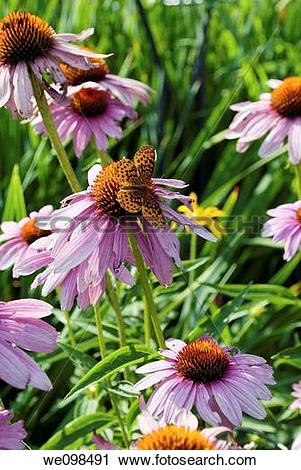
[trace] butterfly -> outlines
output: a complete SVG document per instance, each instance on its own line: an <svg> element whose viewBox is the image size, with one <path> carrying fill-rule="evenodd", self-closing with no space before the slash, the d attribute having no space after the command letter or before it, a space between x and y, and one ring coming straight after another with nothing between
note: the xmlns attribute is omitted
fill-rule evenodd
<svg viewBox="0 0 301 470"><path fill-rule="evenodd" d="M156 151L151 145L143 145L135 154L133 160L125 159L118 162L116 166L116 173L120 189L117 194L117 201L123 209L130 213L137 213L141 212L144 218L155 228L160 229L164 229L165 225L165 220L157 198L152 189L152 184L151 179L156 159Z"/></svg>

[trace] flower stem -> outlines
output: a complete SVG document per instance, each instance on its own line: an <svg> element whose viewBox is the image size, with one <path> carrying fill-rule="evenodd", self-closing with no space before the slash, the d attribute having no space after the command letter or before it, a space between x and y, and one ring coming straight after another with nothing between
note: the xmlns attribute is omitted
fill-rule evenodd
<svg viewBox="0 0 301 470"><path fill-rule="evenodd" d="M77 345L74 333L70 316L70 313L66 310L64 310L64 315L66 320L66 324L67 326L69 339L71 344L73 348L76 348Z"/></svg>
<svg viewBox="0 0 301 470"><path fill-rule="evenodd" d="M190 254L190 260L194 260L196 259L197 251L197 244L198 238L196 234L194 233L191 234ZM195 272L196 271L192 270L191 271L189 274L189 284L190 284L194 281L195 277Z"/></svg>
<svg viewBox="0 0 301 470"><path fill-rule="evenodd" d="M104 167L108 165L114 161L112 159L106 152L102 151L98 151L99 156L101 163L102 166Z"/></svg>
<svg viewBox="0 0 301 470"><path fill-rule="evenodd" d="M109 273L108 272L106 276L107 288L107 294L111 305L115 313L119 337L119 341L120 347L126 346L126 338L125 325L122 314L118 297L117 293L112 283ZM124 372L124 375L127 381L130 379L129 370L127 367Z"/></svg>
<svg viewBox="0 0 301 470"><path fill-rule="evenodd" d="M297 191L298 199L301 200L301 163L296 164L298 165L294 165L295 172L297 181Z"/></svg>
<svg viewBox="0 0 301 470"><path fill-rule="evenodd" d="M98 339L100 353L102 359L106 357L107 353L106 352L106 348L104 334L102 324L101 314L100 309L98 304L94 306L94 313L97 331ZM130 443L124 424L118 404L117 399L114 394L108 391L108 395L109 395L112 406L115 412L120 425L121 431L126 448L129 448ZM108 379L107 384L110 389L111 387L111 383Z"/></svg>
<svg viewBox="0 0 301 470"><path fill-rule="evenodd" d="M94 313L97 331L99 348L102 360L106 355L106 352L105 341L102 324L101 317L100 308L98 304L94 306Z"/></svg>
<svg viewBox="0 0 301 470"><path fill-rule="evenodd" d="M36 100L38 108L42 117L44 125L46 129L51 142L53 147L55 151L59 162L69 184L73 192L77 192L81 190L80 185L77 178L75 173L70 163L68 156L62 143L57 132L56 127L51 114L47 100L45 96L44 91L40 83L34 74L30 71L30 77L32 85L33 91L34 96Z"/></svg>
<svg viewBox="0 0 301 470"><path fill-rule="evenodd" d="M165 343L164 336L162 332L158 315L153 297L153 293L148 277L144 262L134 234L129 228L128 236L130 245L132 249L136 262L136 266L140 276L143 288L146 301L146 308L148 315L152 322L158 343L160 348L165 348ZM149 328L149 320L144 327Z"/></svg>
<svg viewBox="0 0 301 470"><path fill-rule="evenodd" d="M109 274L108 273L106 277L107 287L107 292L111 305L115 312L119 336L120 347L122 347L126 346L125 326L116 291L113 285Z"/></svg>
<svg viewBox="0 0 301 470"><path fill-rule="evenodd" d="M145 308L144 311L144 330L145 340L145 344L147 348L150 348L151 336L151 319L147 308ZM143 297L144 303L145 304L146 304L146 300L145 296Z"/></svg>

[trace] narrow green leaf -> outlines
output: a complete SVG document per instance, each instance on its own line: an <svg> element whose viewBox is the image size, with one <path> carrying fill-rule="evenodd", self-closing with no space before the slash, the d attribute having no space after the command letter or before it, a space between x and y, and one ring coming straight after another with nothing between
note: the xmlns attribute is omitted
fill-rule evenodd
<svg viewBox="0 0 301 470"><path fill-rule="evenodd" d="M204 329L208 330L212 329L212 324L214 324L215 330L221 331L225 327L228 322L229 317L233 315L239 308L242 304L250 288L250 285L247 285L245 289L241 290L239 294L216 311L209 322L209 317L203 316L201 320L195 328L189 333L188 337L189 341L190 341L198 337L204 333Z"/></svg>
<svg viewBox="0 0 301 470"><path fill-rule="evenodd" d="M59 345L60 348L67 353L68 357L76 366L80 366L84 368L85 370L86 371L92 368L96 365L97 361L92 357L85 353L75 349L71 347L65 343L60 342Z"/></svg>
<svg viewBox="0 0 301 470"><path fill-rule="evenodd" d="M247 293L245 293L245 299L250 300L257 300L255 301L265 300L273 304L280 306L288 305L292 305L301 306L301 300L296 297L290 289L281 286L268 284L254 284L250 286ZM247 286L238 284L234 285L227 284L214 284L204 283L205 286L211 287L218 292L234 297L238 296Z"/></svg>
<svg viewBox="0 0 301 470"><path fill-rule="evenodd" d="M69 446L75 441L80 438L85 437L87 433L91 432L96 429L103 428L109 426L113 421L111 417L104 413L92 413L94 414L79 417L67 424L64 428L53 435L41 448L43 450L61 450Z"/></svg>
<svg viewBox="0 0 301 470"><path fill-rule="evenodd" d="M297 346L283 350L276 354L271 358L275 361L274 365L276 368L283 364L287 364L296 368L301 369L301 345L297 345Z"/></svg>
<svg viewBox="0 0 301 470"><path fill-rule="evenodd" d="M149 351L146 347L138 345L131 345L119 349L106 357L92 368L78 383L75 387L74 386L65 398L66 399L77 393L82 391L93 384L99 383L109 378L124 368L144 362L147 359L155 353Z"/></svg>
<svg viewBox="0 0 301 470"><path fill-rule="evenodd" d="M19 221L27 215L25 202L22 185L19 172L19 168L18 164L15 164L13 169L11 178L8 189L7 194L6 200L3 212L2 219L4 221L14 220Z"/></svg>

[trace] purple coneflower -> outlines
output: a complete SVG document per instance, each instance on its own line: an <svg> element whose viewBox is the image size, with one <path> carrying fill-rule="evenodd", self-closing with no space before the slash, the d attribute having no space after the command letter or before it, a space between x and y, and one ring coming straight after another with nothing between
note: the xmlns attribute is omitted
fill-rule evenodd
<svg viewBox="0 0 301 470"><path fill-rule="evenodd" d="M47 253L48 258L44 265L48 264L47 268L37 276L32 284L32 289L42 285L42 295L47 296L56 286L60 286L60 302L62 310L70 311L76 298L79 309L84 309L91 305L95 305L104 293L106 286L106 280L103 269L96 259L97 264L93 268L92 264L95 259L91 257L85 262L65 272L59 273L55 272L55 263L50 253ZM134 280L131 274L125 266L119 266L113 264L114 255L112 254L111 264L105 266L117 279L132 287ZM21 275L25 275L24 271L36 264L40 261L40 256L37 252L28 260L23 269ZM98 265L100 271L93 276L93 272L96 270ZM54 247L54 251L59 247L59 243ZM92 277L85 277L85 272ZM46 261L46 254L42 259Z"/></svg>
<svg viewBox="0 0 301 470"><path fill-rule="evenodd" d="M231 109L238 112L230 126L225 138L232 139L238 139L237 147L237 151L241 153L245 152L250 146L252 142L260 138L268 132L268 135L262 144L259 150L259 156L264 157L268 156L281 147L286 137L288 137L289 153L289 157L292 164L297 165L301 160L301 82L301 78L297 77L289 77L282 81L273 79L268 82L269 86L273 89L271 93L263 93L260 97L260 101L254 102L247 101L232 105Z"/></svg>
<svg viewBox="0 0 301 470"><path fill-rule="evenodd" d="M0 450L22 450L24 447L22 441L26 436L27 434L24 428L22 420L14 423L9 422L14 418L13 412L0 408Z"/></svg>
<svg viewBox="0 0 301 470"><path fill-rule="evenodd" d="M240 426L242 421L242 411L257 419L263 419L266 414L258 399L270 400L271 395L265 384L274 384L272 369L263 358L254 355L232 352L231 348L221 347L212 337L206 336L187 344L181 340L171 339L166 341L167 350L159 350L164 359L139 367L136 372L149 374L133 386L133 391L139 391L147 388L155 384L159 384L148 401L148 407L151 413L156 416L162 416L168 423L181 407L189 411L195 406L202 419L212 425Z"/></svg>
<svg viewBox="0 0 301 470"><path fill-rule="evenodd" d="M223 427L208 428L201 430L198 429L198 420L192 413L184 409L180 409L170 422L166 422L163 420L157 421L151 414L145 405L143 399L140 402L141 415L138 416L138 423L142 436L136 441L132 443L131 449L136 450L225 450L230 448L235 449L225 441L216 439L217 435L230 431L230 429ZM93 441L100 450L116 450L117 447L94 434Z"/></svg>
<svg viewBox="0 0 301 470"><path fill-rule="evenodd" d="M290 406L290 409L293 410L297 409L301 411L301 380L300 382L293 384L293 389L292 396L296 398Z"/></svg>
<svg viewBox="0 0 301 470"><path fill-rule="evenodd" d="M283 258L287 261L293 258L297 251L299 250L301 242L301 201L281 205L276 208L268 210L267 214L273 218L264 223L262 235L264 237L273 237L273 241L278 244L283 242L285 247Z"/></svg>
<svg viewBox="0 0 301 470"><path fill-rule="evenodd" d="M111 92L113 96L121 101L125 104L131 107L135 105L135 100L139 101L144 104L148 103L150 99L149 95L151 91L149 86L137 80L116 75L111 74L107 63L104 59L90 59L94 67L87 70L78 69L67 64L61 64L61 68L69 84L69 85L76 86L90 81L98 83L103 90L107 90Z"/></svg>
<svg viewBox="0 0 301 470"><path fill-rule="evenodd" d="M87 82L77 86L69 86L67 90L67 102L62 106L51 99L50 107L55 124L61 140L65 140L68 136L72 135L75 152L78 158L82 154L89 142L92 135L99 150L106 150L108 146L108 137L112 137L118 139L122 138L122 130L119 124L126 117L132 119L136 118L136 114L132 107L124 104L113 96L109 91L104 90L97 83L91 82ZM37 133L46 133L46 131L40 114L31 121Z"/></svg>
<svg viewBox="0 0 301 470"><path fill-rule="evenodd" d="M37 212L31 212L28 217L24 218L19 222L3 222L0 227L3 233L0 236L0 270L4 270L14 265L13 274L15 278L22 274L30 274L46 264L50 260L45 250L47 246L43 248L40 239L49 235L50 232L36 227L36 221L41 219L50 217L54 208L50 205L46 205ZM35 253L39 253L35 263L33 263L30 269L23 270L23 267L27 262ZM36 243L38 239L40 246Z"/></svg>
<svg viewBox="0 0 301 470"><path fill-rule="evenodd" d="M52 314L52 307L46 302L34 299L23 299L7 302L0 302L0 379L17 388L24 389L29 385L31 385L45 391L51 390L52 386L50 380L31 357L22 350L38 352L51 352L55 349L58 338L58 334L54 328L39 318Z"/></svg>
<svg viewBox="0 0 301 470"><path fill-rule="evenodd" d="M44 73L49 73L55 82L66 82L65 77L60 68L62 62L81 68L86 69L94 66L87 58L102 58L108 55L98 54L71 44L71 41L83 40L93 34L92 28L83 31L79 34L57 34L51 26L46 22L37 16L27 12L13 12L3 18L0 22L0 82L1 86L0 107L7 105L13 112L30 118L33 107L33 92L29 72L33 73L41 83Z"/></svg>
<svg viewBox="0 0 301 470"><path fill-rule="evenodd" d="M178 180L151 178L155 161L155 150L150 146L144 146L135 154L134 161L126 159L110 164L104 168L96 164L89 172L88 179L90 185L87 190L67 197L63 202L66 206L53 213L47 226L54 233L60 222L69 221L69 227L57 235L51 254L53 261L46 271L39 275L33 286L44 284L44 296L71 276L77 282L67 283L65 294L69 299L82 292L88 292L96 286L101 286L91 303L95 304L102 294L107 270L111 270L117 277L132 283L132 279L123 262L134 264L134 257L128 242L128 223L135 235L144 260L154 273L162 285L166 286L172 282L173 261L180 267L179 241L167 224L168 220L189 226L196 234L208 240L215 241L214 237L206 229L187 217L175 211L166 204L166 200L177 200L190 205L191 199L167 188L185 188L185 183Z"/></svg>

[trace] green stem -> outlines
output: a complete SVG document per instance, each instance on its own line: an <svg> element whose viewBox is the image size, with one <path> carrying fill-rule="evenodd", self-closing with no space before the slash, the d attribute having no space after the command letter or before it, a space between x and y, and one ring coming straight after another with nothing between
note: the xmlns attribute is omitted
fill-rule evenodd
<svg viewBox="0 0 301 470"><path fill-rule="evenodd" d="M106 352L106 348L104 334L102 325L101 314L100 309L98 303L94 308L94 313L97 331L98 339L100 353L102 359L106 357L107 353ZM112 406L115 412L120 425L121 430L125 446L129 449L130 442L124 424L119 408L117 399L113 393L108 392ZM107 384L110 389L111 387L111 383L108 379Z"/></svg>
<svg viewBox="0 0 301 470"><path fill-rule="evenodd" d="M147 308L145 308L144 311L144 330L145 340L145 344L147 348L150 348L151 336L151 319ZM143 297L144 303L145 304L146 304L146 300L145 296Z"/></svg>
<svg viewBox="0 0 301 470"><path fill-rule="evenodd" d="M100 308L98 304L94 306L94 313L98 338L99 350L100 350L101 358L103 359L106 355L106 350L104 334L102 324Z"/></svg>
<svg viewBox="0 0 301 470"><path fill-rule="evenodd" d="M73 329L71 321L70 314L67 310L63 310L65 311L63 312L66 320L66 323L68 331L69 341L73 348L76 348L77 345Z"/></svg>
<svg viewBox="0 0 301 470"><path fill-rule="evenodd" d="M100 156L101 165L104 167L112 163L113 161L111 157L104 151L99 151L98 149L99 158Z"/></svg>
<svg viewBox="0 0 301 470"><path fill-rule="evenodd" d="M153 297L152 289L150 284L144 262L137 243L136 238L132 231L129 229L128 233L129 241L131 247L135 258L136 264L137 269L140 276L143 288L146 301L146 308L148 315L152 322L158 343L161 349L165 347L165 342L163 333L161 329L159 318ZM145 326L148 329L149 320Z"/></svg>
<svg viewBox="0 0 301 470"><path fill-rule="evenodd" d="M73 192L77 192L81 190L81 188L75 173L70 163L68 156L62 143L57 132L57 130L51 114L47 100L45 96L44 91L40 83L33 73L30 71L30 77L32 85L33 91L34 96L36 100L38 108L42 117L43 121L45 127L62 169Z"/></svg>
<svg viewBox="0 0 301 470"><path fill-rule="evenodd" d="M107 288L107 294L111 305L115 313L116 317L118 331L119 337L119 341L120 347L126 346L126 338L125 325L120 307L120 305L117 293L112 283L109 273L108 272L106 276ZM127 381L130 379L129 370L127 367L124 372L124 375Z"/></svg>
<svg viewBox="0 0 301 470"><path fill-rule="evenodd" d="M108 273L106 277L107 287L107 292L111 305L115 312L119 336L120 347L122 347L126 346L126 342L125 325L120 307L117 294L112 283L109 273Z"/></svg>
<svg viewBox="0 0 301 470"><path fill-rule="evenodd" d="M197 236L195 233L191 233L190 248L190 261L196 259L197 247ZM186 298L183 307L183 314L186 315L191 311L192 305L193 296L191 295ZM192 270L189 273L188 282L187 286L189 286L194 282L195 278L195 272L196 271Z"/></svg>
<svg viewBox="0 0 301 470"><path fill-rule="evenodd" d="M190 260L194 260L196 259L197 249L197 244L198 238L196 234L194 233L191 234L190 254ZM194 281L195 277L195 272L193 269L189 274L189 284L190 284Z"/></svg>
<svg viewBox="0 0 301 470"><path fill-rule="evenodd" d="M297 185L297 194L299 199L301 199L301 163L296 164L298 165L294 165L295 175L296 173Z"/></svg>

